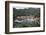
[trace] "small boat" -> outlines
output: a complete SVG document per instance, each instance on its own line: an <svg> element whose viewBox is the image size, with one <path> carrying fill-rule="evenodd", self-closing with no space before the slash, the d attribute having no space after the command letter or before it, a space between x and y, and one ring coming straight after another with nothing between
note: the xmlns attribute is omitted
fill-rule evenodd
<svg viewBox="0 0 46 35"><path fill-rule="evenodd" d="M21 21L16 19L14 22L17 22L20 23L24 21L22 19Z"/></svg>

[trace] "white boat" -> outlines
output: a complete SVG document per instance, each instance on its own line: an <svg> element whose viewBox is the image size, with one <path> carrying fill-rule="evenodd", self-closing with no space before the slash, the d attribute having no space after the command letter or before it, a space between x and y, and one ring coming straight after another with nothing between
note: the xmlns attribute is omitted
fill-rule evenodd
<svg viewBox="0 0 46 35"><path fill-rule="evenodd" d="M16 20L13 22L18 22L19 23L23 22L23 20L19 21L20 20Z"/></svg>

